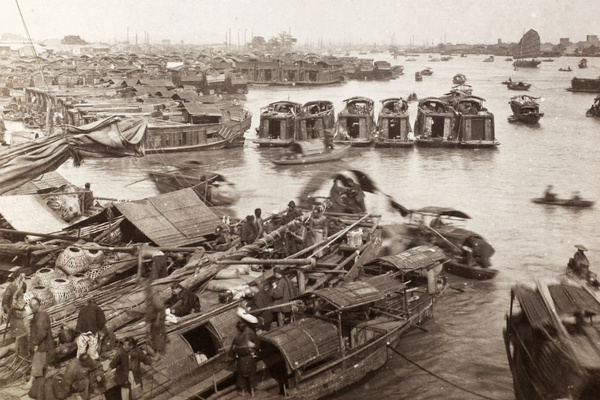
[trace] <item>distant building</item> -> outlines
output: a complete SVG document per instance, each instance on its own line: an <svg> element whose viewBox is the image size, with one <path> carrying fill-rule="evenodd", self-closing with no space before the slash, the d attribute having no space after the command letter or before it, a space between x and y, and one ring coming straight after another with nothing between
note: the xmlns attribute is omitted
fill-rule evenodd
<svg viewBox="0 0 600 400"><path fill-rule="evenodd" d="M566 47L570 45L570 41L569 38L560 38L559 43L559 45Z"/></svg>
<svg viewBox="0 0 600 400"><path fill-rule="evenodd" d="M162 40L162 45L167 46L171 45L171 40L165 39Z"/></svg>
<svg viewBox="0 0 600 400"><path fill-rule="evenodd" d="M586 35L586 42L590 43L597 46L599 43L598 36L596 35Z"/></svg>
<svg viewBox="0 0 600 400"><path fill-rule="evenodd" d="M500 38L498 39L497 40L497 44L502 44L502 39Z"/></svg>

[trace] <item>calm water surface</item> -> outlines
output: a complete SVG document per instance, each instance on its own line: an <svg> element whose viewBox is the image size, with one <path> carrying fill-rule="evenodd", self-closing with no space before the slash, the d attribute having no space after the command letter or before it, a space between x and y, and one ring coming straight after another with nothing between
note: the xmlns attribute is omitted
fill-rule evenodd
<svg viewBox="0 0 600 400"><path fill-rule="evenodd" d="M477 282L451 277L451 284L465 291L448 290L437 305L434 318L424 325L429 332L414 330L399 343L398 350L427 369L474 392L496 399L514 399L511 376L502 339L504 316L508 309L510 288L517 282L531 282L534 278L558 276L563 273L568 259L575 252L574 245L581 243L590 249L588 256L595 272L600 273L600 236L596 233L600 215L598 207L586 210L572 210L532 204L529 199L541 196L546 184L553 184L558 195L567 196L578 189L584 198L600 200L600 189L598 185L600 120L584 117L595 95L566 92L572 77L597 77L600 73L600 59L592 58L586 71L577 69L578 58L560 58L553 62L543 62L538 68L513 71L512 63L498 57L494 63L483 63L484 56L456 57L448 62L431 62L422 54L414 63L377 54L379 58L405 66L405 75L391 82L350 82L344 85L322 88L251 88L246 105L254 114L252 131L245 136L253 139L260 108L273 101L288 99L302 103L311 100L324 99L333 101L337 111L341 110L344 98L359 95L378 101L388 97L405 96L414 91L420 97L441 95L451 88L455 73L465 74L476 95L485 98L487 107L496 116L496 136L502 144L497 150L393 149L353 149L347 162L373 177L381 189L409 208L433 205L454 207L471 215L470 227L485 237L496 249L492 262L501 271L493 281ZM166 165L194 168L199 173L204 170L219 171L236 184L244 197L234 208L240 216L250 214L256 206L266 211L283 209L289 200L296 197L309 176L325 169L321 166L277 167L268 162L279 150L259 149L248 140L243 149L129 159L87 160L82 167L63 166L58 170L77 185L90 181L97 196L134 199L158 194L151 182L143 180L145 170L162 168ZM341 399L366 398L423 399L469 399L478 397L444 383L398 356L393 356L384 368L337 397ZM510 96L521 93L510 91L500 82L509 78L533 84L528 94L541 97L541 107L545 115L537 127L508 123ZM401 219L388 210L382 197L372 196L368 201L369 206L393 222ZM435 74L415 83L414 72L431 66ZM416 116L416 103L411 103L411 124ZM571 66L574 72L558 72L559 67Z"/></svg>

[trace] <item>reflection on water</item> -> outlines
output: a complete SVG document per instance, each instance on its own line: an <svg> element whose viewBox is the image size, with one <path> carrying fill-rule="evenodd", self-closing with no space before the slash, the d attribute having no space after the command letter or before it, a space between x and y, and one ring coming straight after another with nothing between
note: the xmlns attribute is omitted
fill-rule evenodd
<svg viewBox="0 0 600 400"><path fill-rule="evenodd" d="M567 197L576 189L586 198L599 199L600 195L596 174L600 166L597 153L599 120L584 117L595 95L566 92L572 78L557 71L559 67L576 66L577 58L562 57L551 63L542 63L538 69L513 71L511 63L499 59L492 63L483 63L484 56L471 56L433 65L434 75L415 83L414 72L428 66L427 57L420 56L415 63L406 63L405 75L391 82L350 82L345 85L319 88L251 88L246 106L254 113L253 128L246 137L255 138L254 128L259 125L258 110L272 101L286 99L302 102L324 98L333 101L337 111L341 111L343 99L357 95L369 97L377 102L381 99L417 93L420 98L446 93L452 85L452 77L459 72L465 74L476 95L486 98L486 107L495 115L497 139L502 143L498 150L392 149L352 149L341 169L350 165L369 174L383 192L391 195L408 208L418 208L429 205L449 206L465 211L471 216L470 227L485 237L497 250L491 262L501 271L493 282L474 282L452 277L451 285L464 291L449 289L436 307L434 320L426 323L427 333L416 329L400 342L399 351L430 370L469 389L493 398L512 399L512 379L507 363L501 332L509 302L509 289L515 282L559 275L575 251L574 245L581 243L590 249L588 256L595 272L600 272L600 237L597 233L598 208L575 210L532 204L529 199L541 196L546 184L553 184L560 196ZM266 212L284 209L288 201L296 197L305 183L313 173L330 173L325 165L275 166L269 160L280 155L281 149L259 149L248 140L244 148L172 155L156 155L135 159L87 160L80 169L65 164L59 171L79 186L90 180L95 193L102 196L133 199L157 194L156 188L145 177L146 171L173 166L198 175L207 170L223 173L244 196L234 209L243 217L259 206ZM381 397L401 399L474 398L418 369L400 357L393 356L384 369L339 397L344 399ZM541 109L545 114L536 127L506 122L511 113L508 101L515 94L500 83L509 77L532 83L531 95L541 97ZM385 198L368 195L367 204L389 220L401 218L387 208ZM577 71L577 76L597 76L597 69L591 64L587 71ZM410 103L411 124L416 116L416 103ZM600 59L591 59L590 63L600 63Z"/></svg>

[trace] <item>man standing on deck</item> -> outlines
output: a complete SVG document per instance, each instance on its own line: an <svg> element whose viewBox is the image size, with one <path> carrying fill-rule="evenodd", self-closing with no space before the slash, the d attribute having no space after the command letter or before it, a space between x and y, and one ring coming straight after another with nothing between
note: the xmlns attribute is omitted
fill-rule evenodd
<svg viewBox="0 0 600 400"><path fill-rule="evenodd" d="M30 330L29 344L33 353L31 373L31 377L27 385L28 389L32 386L34 378L44 377L44 367L53 362L54 354L54 341L52 335L50 319L46 311L42 310L40 301L36 296L30 300L30 306L32 313L31 325Z"/></svg>
<svg viewBox="0 0 600 400"><path fill-rule="evenodd" d="M77 347L77 355L78 357L86 353L94 360L99 360L98 347L100 339L100 334L104 331L106 320L104 312L96 303L94 299L90 298L84 306L80 310L77 321L76 330L79 334L76 341Z"/></svg>
<svg viewBox="0 0 600 400"><path fill-rule="evenodd" d="M280 267L276 266L273 270L274 275L276 280L273 284L271 292L271 297L274 301L274 305L287 304L277 309L278 313L277 317L278 321L278 326L282 326L287 322L291 322L291 305L288 304L292 298L296 296L296 289L292 282L288 277L284 276Z"/></svg>
<svg viewBox="0 0 600 400"><path fill-rule="evenodd" d="M261 208L256 208L254 212L255 216L255 223L257 231L257 239L263 238L264 234L264 221L261 216L262 212Z"/></svg>
<svg viewBox="0 0 600 400"><path fill-rule="evenodd" d="M288 210L284 217L283 218L283 223L284 225L294 220L299 217L302 217L302 213L300 210L296 209L296 205L294 201L290 201L288 204Z"/></svg>
<svg viewBox="0 0 600 400"><path fill-rule="evenodd" d="M255 223L253 215L248 215L242 223L240 231L240 240L242 245L246 245L254 243L257 237L257 232Z"/></svg>
<svg viewBox="0 0 600 400"><path fill-rule="evenodd" d="M91 190L91 184L89 183L85 183L84 190L81 199L81 210L82 214L84 214L88 212L93 206L94 202L94 198L93 193Z"/></svg>
<svg viewBox="0 0 600 400"><path fill-rule="evenodd" d="M10 274L8 278L10 282L6 288L2 298L2 309L7 323L11 338L15 339L19 336L28 333L28 326L26 321L27 317L26 305L24 297L24 294L27 288L25 281L25 275L20 272L20 268L18 268Z"/></svg>

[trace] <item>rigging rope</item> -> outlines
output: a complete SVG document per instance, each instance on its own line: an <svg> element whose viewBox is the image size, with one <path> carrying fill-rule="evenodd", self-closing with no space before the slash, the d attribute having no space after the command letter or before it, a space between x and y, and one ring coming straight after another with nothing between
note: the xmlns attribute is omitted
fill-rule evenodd
<svg viewBox="0 0 600 400"><path fill-rule="evenodd" d="M470 390L452 382L433 372L423 367L417 363L411 360L406 356L397 350L388 343L387 346L389 348L407 361L423 371L452 386L469 393L477 396L484 399L491 400L495 400L495 399Z"/></svg>
<svg viewBox="0 0 600 400"><path fill-rule="evenodd" d="M42 80L48 91L50 93L50 89L48 85L45 80L42 67L39 61L39 59L33 43L28 29L21 10L18 0L15 0L18 10L24 26L27 35L29 40L29 43L31 47L37 64L40 71L40 73Z"/></svg>

